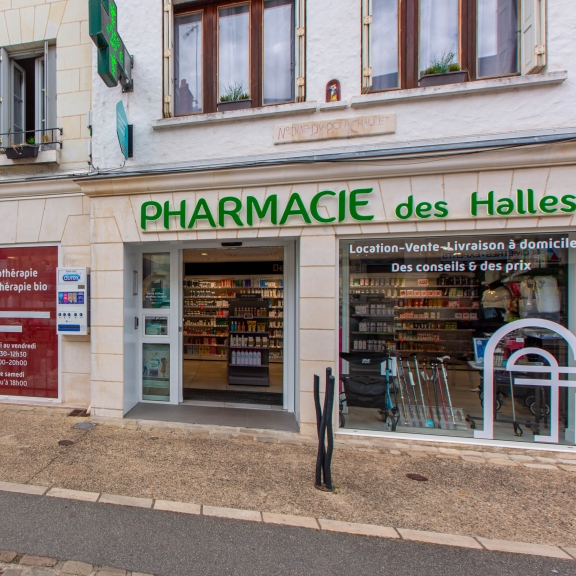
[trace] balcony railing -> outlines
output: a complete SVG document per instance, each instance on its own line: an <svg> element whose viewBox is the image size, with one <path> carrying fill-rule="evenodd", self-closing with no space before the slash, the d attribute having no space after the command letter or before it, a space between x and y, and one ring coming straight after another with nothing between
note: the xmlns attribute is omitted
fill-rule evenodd
<svg viewBox="0 0 576 576"><path fill-rule="evenodd" d="M63 128L49 128L51 129L31 130L16 132L12 131L7 133L0 133L0 153L6 153L6 148L23 148L27 146L38 147L40 151L47 150L53 150L58 148L62 149L62 142L61 137L63 133Z"/></svg>

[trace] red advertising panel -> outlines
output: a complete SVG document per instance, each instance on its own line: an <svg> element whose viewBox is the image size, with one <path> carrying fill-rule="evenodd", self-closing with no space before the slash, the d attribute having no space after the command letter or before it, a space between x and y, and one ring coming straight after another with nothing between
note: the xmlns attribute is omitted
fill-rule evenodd
<svg viewBox="0 0 576 576"><path fill-rule="evenodd" d="M46 398L58 398L58 337L56 333L56 271L58 264L58 247L36 247L34 248L0 248L0 395Z"/></svg>

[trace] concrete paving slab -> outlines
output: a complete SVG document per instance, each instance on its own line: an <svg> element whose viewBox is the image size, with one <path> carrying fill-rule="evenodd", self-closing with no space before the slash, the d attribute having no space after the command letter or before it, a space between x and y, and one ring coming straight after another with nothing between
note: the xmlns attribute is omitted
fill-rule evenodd
<svg viewBox="0 0 576 576"><path fill-rule="evenodd" d="M570 555L576 559L576 548L574 547L560 547Z"/></svg>
<svg viewBox="0 0 576 576"><path fill-rule="evenodd" d="M550 557L562 559L573 559L570 555L557 546L527 543L503 540L482 538L478 537L477 539L487 550L494 551Z"/></svg>
<svg viewBox="0 0 576 576"><path fill-rule="evenodd" d="M100 498L99 503L118 505L125 506L130 506L144 508L152 508L153 500L146 498L140 498L108 494L102 494Z"/></svg>
<svg viewBox="0 0 576 576"><path fill-rule="evenodd" d="M57 559L47 557L43 557L30 555L24 555L20 560L20 565L39 567L53 567L58 563Z"/></svg>
<svg viewBox="0 0 576 576"><path fill-rule="evenodd" d="M208 506L203 506L203 514L206 516L214 516L224 518L256 522L262 522L262 517L260 512L256 511Z"/></svg>
<svg viewBox="0 0 576 576"><path fill-rule="evenodd" d="M41 496L45 494L49 487L47 486L39 486L6 482L0 482L0 491L12 492L32 495L36 495Z"/></svg>
<svg viewBox="0 0 576 576"><path fill-rule="evenodd" d="M350 534L392 539L397 539L400 537L394 528L381 526L355 523L337 521L326 519L317 519L320 526L323 531L340 532Z"/></svg>
<svg viewBox="0 0 576 576"><path fill-rule="evenodd" d="M10 551L0 551L0 562L9 563L10 563L15 559L18 554L16 552Z"/></svg>
<svg viewBox="0 0 576 576"><path fill-rule="evenodd" d="M156 500L154 504L154 509L157 510L167 511L180 513L200 515L201 513L201 506L196 504L163 500Z"/></svg>
<svg viewBox="0 0 576 576"><path fill-rule="evenodd" d="M64 563L61 572L62 575L87 576L91 576L93 569L93 565L87 563L75 561L68 561Z"/></svg>
<svg viewBox="0 0 576 576"><path fill-rule="evenodd" d="M309 517L263 512L262 514L263 522L268 523L282 525L301 527L318 530L319 528L318 524L315 518Z"/></svg>
<svg viewBox="0 0 576 576"><path fill-rule="evenodd" d="M467 548L482 549L482 547L473 537L466 536L440 533L405 529L398 528L398 531L402 537L406 540L416 541L434 544Z"/></svg>
<svg viewBox="0 0 576 576"><path fill-rule="evenodd" d="M46 496L51 497L70 499L83 501L90 502L96 502L101 493L72 490L60 488L51 488L46 494Z"/></svg>

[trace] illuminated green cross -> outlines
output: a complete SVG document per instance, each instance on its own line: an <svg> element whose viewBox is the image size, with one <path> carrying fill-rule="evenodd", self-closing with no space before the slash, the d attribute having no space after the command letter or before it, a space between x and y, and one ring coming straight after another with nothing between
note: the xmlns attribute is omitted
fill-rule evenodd
<svg viewBox="0 0 576 576"><path fill-rule="evenodd" d="M133 87L131 72L131 58L118 32L117 19L117 7L114 0L89 0L89 33L98 50L98 73L108 87L115 87L121 81L124 91L131 91Z"/></svg>

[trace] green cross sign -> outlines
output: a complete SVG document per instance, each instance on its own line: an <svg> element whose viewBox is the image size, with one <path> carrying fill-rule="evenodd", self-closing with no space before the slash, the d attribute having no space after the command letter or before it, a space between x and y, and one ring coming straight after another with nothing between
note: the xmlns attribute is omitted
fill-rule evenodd
<svg viewBox="0 0 576 576"><path fill-rule="evenodd" d="M118 32L117 13L117 7L114 0L89 0L89 33L98 50L98 73L108 87L116 87L120 81L124 91L133 91L133 81L131 76L132 60Z"/></svg>

